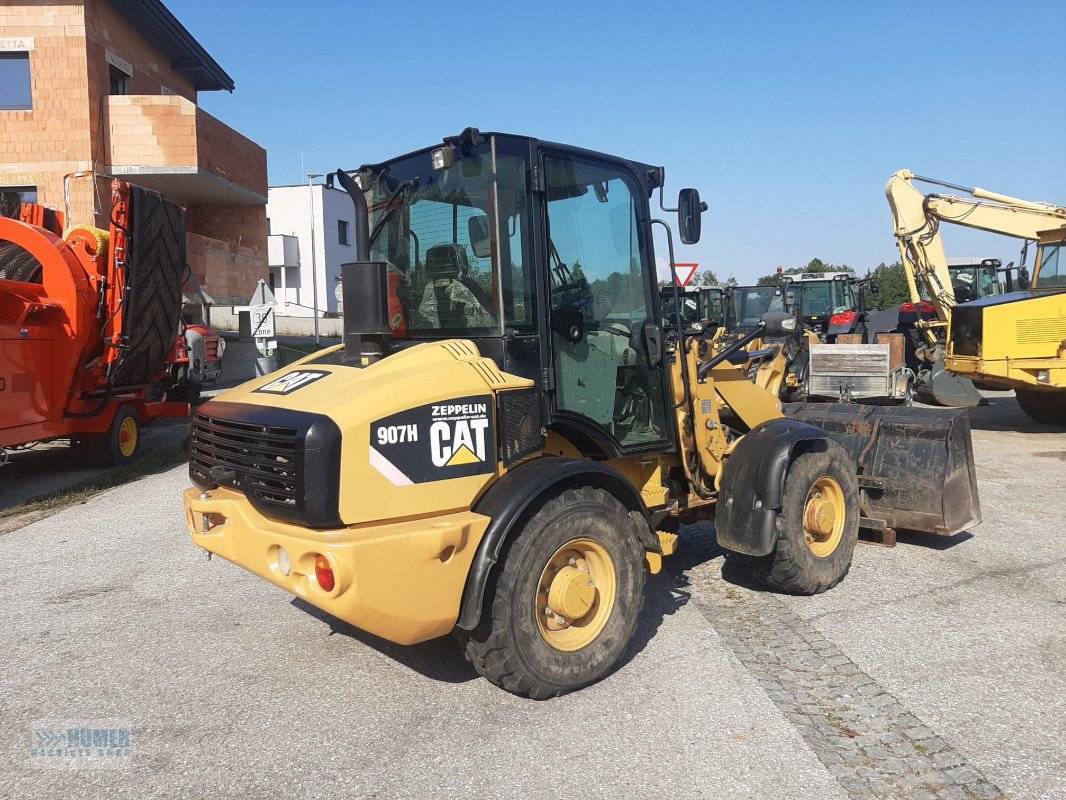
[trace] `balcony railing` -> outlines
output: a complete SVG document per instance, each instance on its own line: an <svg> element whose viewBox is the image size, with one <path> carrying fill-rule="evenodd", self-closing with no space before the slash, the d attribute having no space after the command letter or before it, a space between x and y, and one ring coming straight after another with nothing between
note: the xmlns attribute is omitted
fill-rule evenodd
<svg viewBox="0 0 1066 800"><path fill-rule="evenodd" d="M266 150L205 112L187 99L174 95L110 96L107 100L109 172L163 193L181 202L220 205L244 203L265 203L267 192Z"/></svg>
<svg viewBox="0 0 1066 800"><path fill-rule="evenodd" d="M270 267L296 267L300 265L299 241L298 237L291 235L276 234L268 236L268 263Z"/></svg>

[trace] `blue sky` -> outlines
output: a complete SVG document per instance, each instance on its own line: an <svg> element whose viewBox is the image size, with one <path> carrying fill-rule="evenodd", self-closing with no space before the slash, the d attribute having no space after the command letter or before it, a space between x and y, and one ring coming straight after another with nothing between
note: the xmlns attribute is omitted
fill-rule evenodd
<svg viewBox="0 0 1066 800"><path fill-rule="evenodd" d="M675 2L405 3L164 0L235 80L235 93L203 93L202 107L267 148L271 184L299 183L305 174L377 161L437 142L469 125L565 142L666 166L668 194L695 185L710 206L700 244L678 250L677 257L744 280L816 257L862 269L897 258L883 186L897 168L1032 199L1066 203L1066 86L1061 39L1066 27L1066 2ZM1018 258L1015 241L944 226L949 255Z"/></svg>

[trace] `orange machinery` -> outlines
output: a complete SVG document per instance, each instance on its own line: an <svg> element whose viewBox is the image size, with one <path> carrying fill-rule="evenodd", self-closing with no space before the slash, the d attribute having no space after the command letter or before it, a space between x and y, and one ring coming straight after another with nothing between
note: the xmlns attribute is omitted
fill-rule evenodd
<svg viewBox="0 0 1066 800"><path fill-rule="evenodd" d="M0 217L0 463L6 459L6 450L58 438L70 438L73 443L96 444L110 463L127 463L136 452L141 426L160 415L188 416L187 403L149 401L149 391L167 379L166 363L173 360L180 319L182 285L185 275L185 222L183 209L147 190L116 180L111 182L110 229L72 228L63 235L63 214L35 204L22 204L19 220Z"/></svg>

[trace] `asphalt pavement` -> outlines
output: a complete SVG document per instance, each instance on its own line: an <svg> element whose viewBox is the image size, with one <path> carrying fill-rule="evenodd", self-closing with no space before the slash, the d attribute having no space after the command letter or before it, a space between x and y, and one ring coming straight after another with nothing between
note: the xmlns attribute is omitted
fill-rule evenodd
<svg viewBox="0 0 1066 800"><path fill-rule="evenodd" d="M838 588L814 598L782 597L755 589L714 544L711 526L689 528L670 569L650 580L639 630L617 671L590 688L546 703L514 698L475 676L449 638L408 648L392 645L340 623L223 560L209 560L191 544L182 520L180 493L188 481L183 467L135 481L0 538L0 559L8 565L0 601L0 723L0 797L219 797L633 797L726 798L965 797L1060 798L1066 796L1066 623L1066 561L1060 536L1066 512L1066 435L1028 422L1008 396L992 395L990 405L972 411L984 524L951 539L902 534L897 548L858 547L852 572ZM127 734L129 758L88 768L30 756L40 731L102 725Z"/></svg>

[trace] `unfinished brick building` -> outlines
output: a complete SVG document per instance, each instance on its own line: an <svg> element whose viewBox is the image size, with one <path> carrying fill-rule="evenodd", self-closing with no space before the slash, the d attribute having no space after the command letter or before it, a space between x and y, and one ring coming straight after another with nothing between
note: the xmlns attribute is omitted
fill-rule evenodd
<svg viewBox="0 0 1066 800"><path fill-rule="evenodd" d="M17 0L0 5L0 206L31 199L59 209L64 209L64 176L81 172L118 177L154 190L187 207L188 265L207 293L221 304L246 302L259 279L267 277L267 175L265 150L197 107L198 92L234 89L233 80L159 0L87 0L67 3L44 0ZM110 195L106 179L78 178L69 181L70 223L106 225L106 210Z"/></svg>

